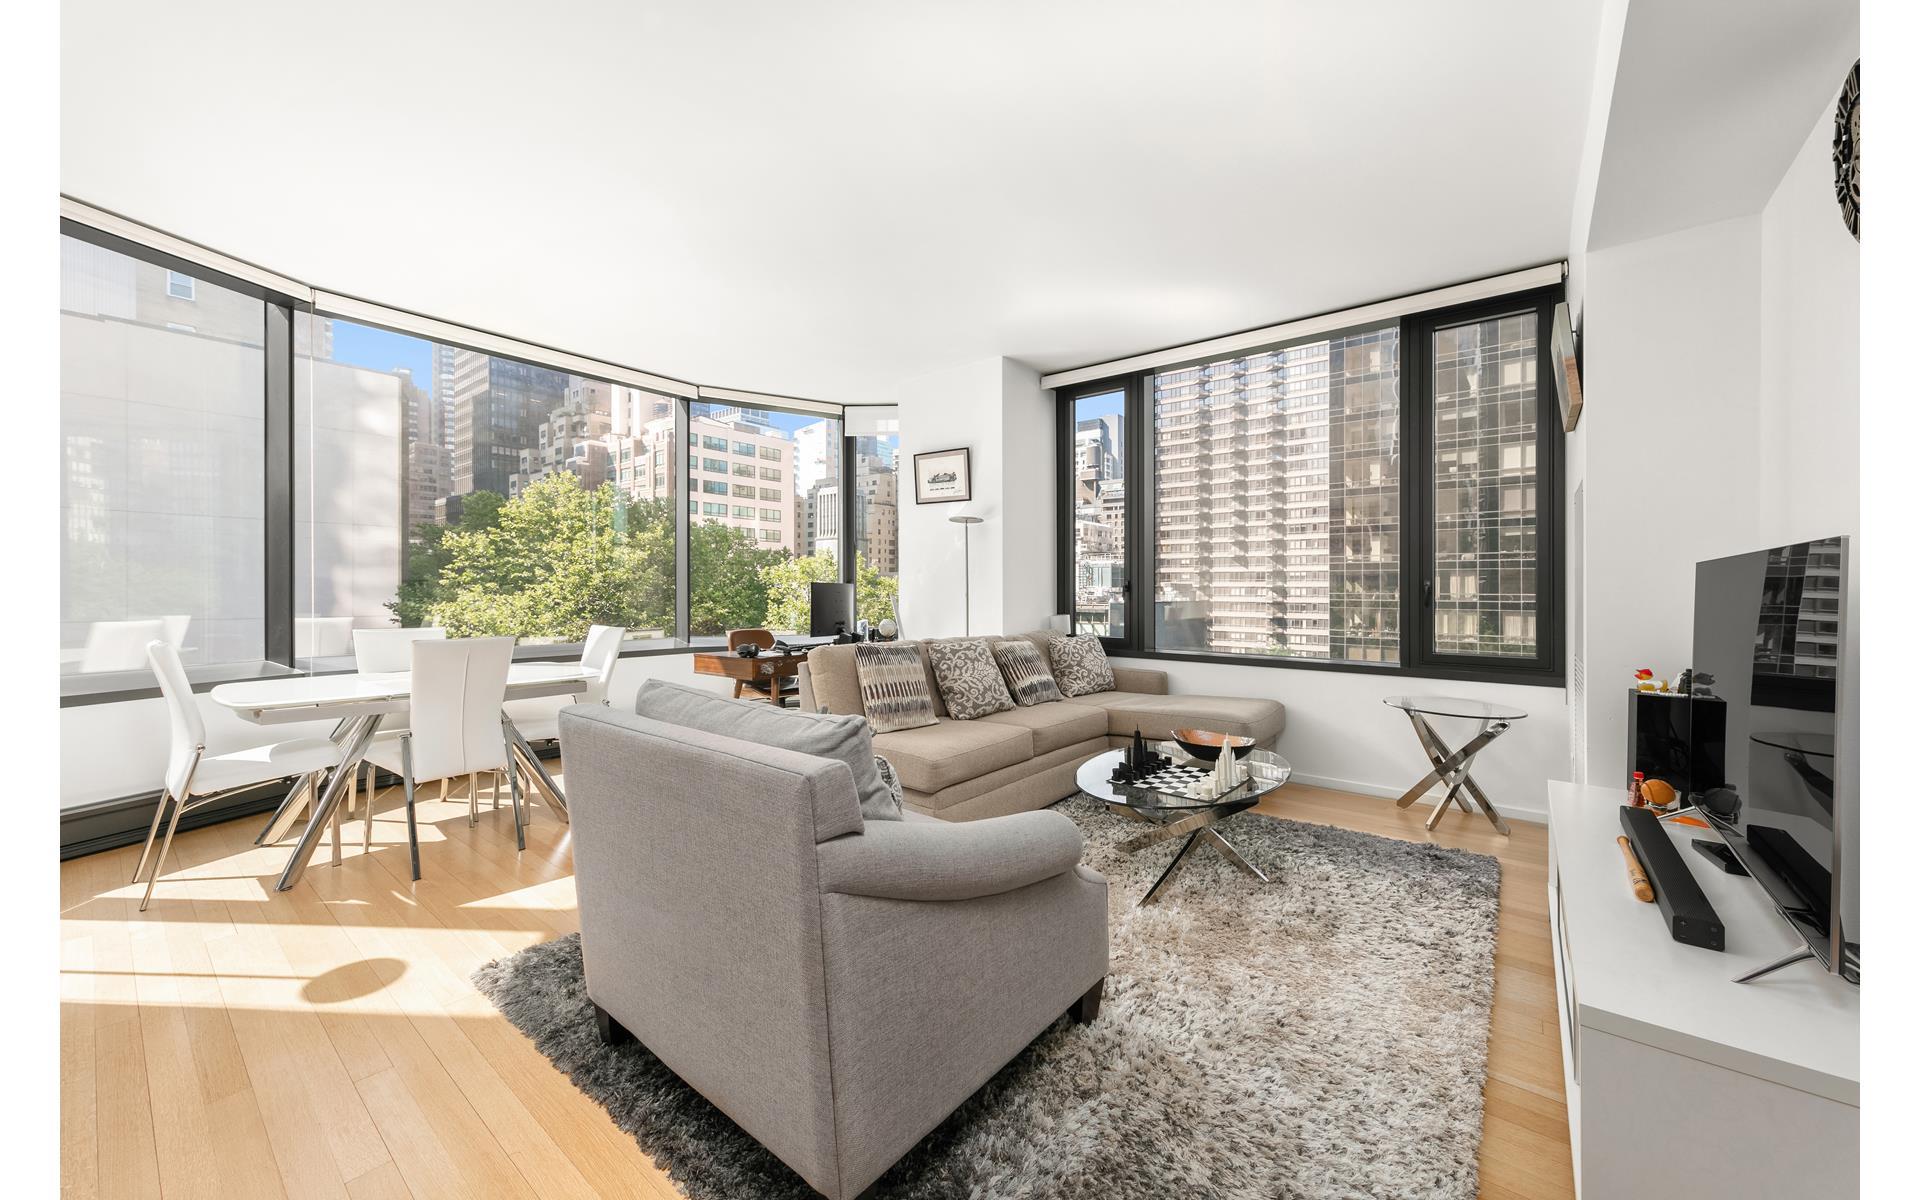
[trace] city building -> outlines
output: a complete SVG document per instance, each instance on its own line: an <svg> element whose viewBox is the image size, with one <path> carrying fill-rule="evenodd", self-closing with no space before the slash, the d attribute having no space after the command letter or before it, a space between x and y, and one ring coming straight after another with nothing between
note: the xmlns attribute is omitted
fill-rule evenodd
<svg viewBox="0 0 1920 1200"><path fill-rule="evenodd" d="M800 545L794 486L793 441L778 428L747 410L719 410L692 417L689 423L689 513L694 520L719 523L746 530L762 547L794 553Z"/></svg>
<svg viewBox="0 0 1920 1200"><path fill-rule="evenodd" d="M611 440L615 411L628 406L627 393L633 389L576 376L570 378L565 399L550 412L537 431L536 444L520 451L520 466L510 481L509 495L516 497L534 482L563 470L575 476L582 487L595 488L610 480Z"/></svg>
<svg viewBox="0 0 1920 1200"><path fill-rule="evenodd" d="M454 494L485 490L510 495L512 476L521 468L521 451L537 447L540 430L551 411L565 397L569 376L560 371L458 348L452 358L452 462Z"/></svg>

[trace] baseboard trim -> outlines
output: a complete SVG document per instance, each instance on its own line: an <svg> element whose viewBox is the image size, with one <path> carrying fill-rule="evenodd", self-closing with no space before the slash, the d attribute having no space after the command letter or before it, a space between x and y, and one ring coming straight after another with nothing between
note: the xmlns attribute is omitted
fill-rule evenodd
<svg viewBox="0 0 1920 1200"><path fill-rule="evenodd" d="M1316 775L1295 771L1291 777L1292 781L1329 789L1388 799L1397 799L1404 793L1404 788ZM1495 797L1490 797L1497 805L1502 817L1546 825L1547 817L1545 806L1534 808L1518 803L1501 801Z"/></svg>

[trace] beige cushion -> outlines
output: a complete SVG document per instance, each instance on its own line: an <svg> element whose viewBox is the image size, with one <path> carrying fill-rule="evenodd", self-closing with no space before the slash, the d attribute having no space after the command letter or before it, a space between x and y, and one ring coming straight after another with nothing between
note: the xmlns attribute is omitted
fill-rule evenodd
<svg viewBox="0 0 1920 1200"><path fill-rule="evenodd" d="M1125 692L1108 692L1069 698L1063 704L1099 709L1107 713L1110 735L1129 736L1137 729L1148 739L1168 740L1174 728L1193 728L1250 736L1262 744L1268 744L1282 732L1285 722L1284 708L1279 702L1265 698L1174 695L1149 695Z"/></svg>
<svg viewBox="0 0 1920 1200"><path fill-rule="evenodd" d="M1107 735L1109 731L1109 718L1105 712L1096 707L1056 702L1012 709L981 718L981 722L1022 727L1032 731L1034 755L1043 755L1068 745Z"/></svg>
<svg viewBox="0 0 1920 1200"><path fill-rule="evenodd" d="M948 719L933 725L875 735L874 751L891 761L907 789L928 793L1032 758L1034 737L1030 730L1014 725Z"/></svg>
<svg viewBox="0 0 1920 1200"><path fill-rule="evenodd" d="M937 719L919 647L908 644L868 643L854 647L854 662L859 681L863 711L876 734L933 725Z"/></svg>

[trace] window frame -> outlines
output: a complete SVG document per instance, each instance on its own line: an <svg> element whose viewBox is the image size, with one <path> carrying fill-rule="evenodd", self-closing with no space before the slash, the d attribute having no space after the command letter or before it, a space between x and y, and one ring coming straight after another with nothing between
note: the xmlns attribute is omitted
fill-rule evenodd
<svg viewBox="0 0 1920 1200"><path fill-rule="evenodd" d="M1564 296L1563 284L1403 315L1394 321L1359 322L1341 328L1233 351L1236 358L1397 324L1399 329L1400 556L1400 660L1397 664L1157 648L1152 613L1143 609L1143 597L1150 601L1155 577L1152 380L1155 375L1218 359L1214 354L1055 388L1057 610L1075 618L1073 468L1077 400L1118 390L1124 397L1122 460L1127 481L1123 530L1127 617L1123 637L1100 637L1109 656L1132 659L1203 662L1271 669L1346 672L1390 677L1565 687L1565 439L1551 382L1552 309ZM1430 514L1434 464L1431 448L1433 386L1426 341L1435 329L1531 309L1538 320L1536 499L1538 505L1536 591L1538 654L1530 659L1502 659L1433 653L1431 646L1434 529Z"/></svg>
<svg viewBox="0 0 1920 1200"><path fill-rule="evenodd" d="M463 325L432 335L390 325L360 312L338 311L195 258L182 257L63 214L59 233L180 275L263 301L265 458L263 615L265 632L262 660L190 667L190 690L201 694L225 682L351 673L352 667L327 659L295 658L296 571L294 393L299 361L293 349L296 314L333 317L537 367L607 382L590 371L525 353L507 354L484 345L484 332ZM624 641L617 657L632 658L711 652L712 646L690 641L690 528L701 493L690 469L674 474L675 597L672 635L667 638ZM156 698L160 693L148 671L61 676L59 704L62 709ZM671 400L674 425L673 454L697 455L691 423L693 406L722 401L659 391ZM582 644L554 642L515 646L514 661L568 661L578 658ZM801 402L822 407L767 407L844 422L850 405ZM843 520L837 554L851 583L854 548L850 521ZM843 504L851 508L852 467L850 456L843 453L840 476ZM786 484L783 451L769 460L781 464L770 483ZM754 459L769 462L763 446ZM628 383L619 385L650 392L655 390ZM456 336L465 329L474 341Z"/></svg>

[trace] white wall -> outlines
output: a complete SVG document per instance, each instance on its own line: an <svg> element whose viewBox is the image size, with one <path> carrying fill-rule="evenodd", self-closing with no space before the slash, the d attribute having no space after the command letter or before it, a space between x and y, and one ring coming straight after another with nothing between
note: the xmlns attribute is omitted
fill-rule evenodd
<svg viewBox="0 0 1920 1200"><path fill-rule="evenodd" d="M959 636L967 625L963 531L948 518L963 512L986 519L964 536L971 540L971 630L976 633L1038 628L1055 609L1055 512L1054 408L1035 371L995 356L907 380L899 392L902 476L899 511L901 611L904 635L913 638ZM920 505L913 502L912 455L964 446L971 448L972 502Z"/></svg>
<svg viewBox="0 0 1920 1200"><path fill-rule="evenodd" d="M1697 560L1755 549L1763 543L1758 511L1760 355L1759 220L1746 217L1588 253L1584 384L1588 402L1575 435L1585 483L1584 578L1587 772L1590 783L1624 785L1626 693L1632 672L1643 665L1668 676L1685 664L1690 653L1693 568Z"/></svg>
<svg viewBox="0 0 1920 1200"><path fill-rule="evenodd" d="M1545 781L1567 775L1568 716L1563 688L1413 679L1359 673L1141 659L1120 661L1125 665L1167 671L1171 692L1270 698L1285 704L1288 718L1278 747L1300 781L1369 795L1397 797L1429 768L1405 715L1383 703L1386 696L1412 694L1465 696L1516 705L1529 714L1489 747L1474 765L1474 776L1504 816L1545 821ZM1456 749L1479 729L1476 722L1434 720L1438 734Z"/></svg>
<svg viewBox="0 0 1920 1200"><path fill-rule="evenodd" d="M1631 670L1646 665L1664 676L1685 663L1691 647L1694 567L1697 561L1810 538L1859 533L1858 247L1838 217L1831 185L1829 102L1761 212L1586 253L1585 412L1570 442L1571 488L1585 481L1586 765L1592 783L1616 783L1625 766L1625 695Z"/></svg>

